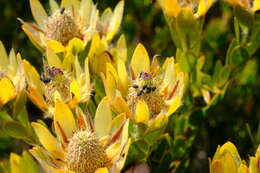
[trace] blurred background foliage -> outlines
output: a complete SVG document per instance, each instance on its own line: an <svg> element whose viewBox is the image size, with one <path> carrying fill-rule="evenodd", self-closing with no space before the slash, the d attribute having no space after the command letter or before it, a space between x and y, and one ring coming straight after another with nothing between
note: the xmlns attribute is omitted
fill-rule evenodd
<svg viewBox="0 0 260 173"><path fill-rule="evenodd" d="M223 100L216 105L210 108L206 116L193 114L194 118L191 118L193 122L199 124L200 127L196 134L195 141L187 157L190 163L186 172L201 172L205 173L208 168L208 157L212 157L218 145L222 144L229 140L235 144L240 152L242 158L248 158L248 154L253 155L257 146L260 142L260 129L259 125L260 113L260 108L258 105L260 101L260 90L259 57L255 57L246 63L246 68L236 78L230 85ZM151 56L158 55L165 57L175 55L176 48L171 40L169 30L161 10L158 5L150 0L126 0L124 16L119 36L121 34L125 34L127 41L129 50L127 55L131 55L138 42L142 42ZM34 65L39 67L42 62L41 54L31 43L22 31L17 17L24 19L26 21L33 21L28 0L0 0L0 38L8 51L13 47L16 52L20 52L23 58L27 59ZM213 68L217 60L224 62L228 46L234 36L232 9L225 3L218 1L213 6L207 14L203 33L204 41L202 46L207 59L206 65L203 67L205 71L213 73ZM21 146L20 141L13 140L0 133L0 156L7 156L12 151L21 153L22 149L16 146ZM98 7L101 11L108 7L114 7L118 1L114 0L96 0ZM32 119L38 118L40 114L32 104L28 102L28 108ZM48 10L48 0L41 1ZM260 55L259 49L255 55Z"/></svg>

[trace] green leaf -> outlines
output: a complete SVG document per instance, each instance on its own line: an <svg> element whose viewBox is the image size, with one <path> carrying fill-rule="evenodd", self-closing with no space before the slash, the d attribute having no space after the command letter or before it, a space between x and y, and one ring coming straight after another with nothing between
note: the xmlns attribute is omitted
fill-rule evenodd
<svg viewBox="0 0 260 173"><path fill-rule="evenodd" d="M139 138L143 136L147 128L147 126L145 124L141 123L135 123L132 121L130 121L129 126L129 133L132 138Z"/></svg>
<svg viewBox="0 0 260 173"><path fill-rule="evenodd" d="M245 62L246 60L250 58L248 51L246 50L247 49L241 46L237 46L233 48L230 54L230 55L227 60L227 64L231 65L232 66L236 66L241 64Z"/></svg>
<svg viewBox="0 0 260 173"><path fill-rule="evenodd" d="M239 22L237 18L238 17L234 17L234 28L236 37L236 41L237 39L239 43L240 41L240 31Z"/></svg>
<svg viewBox="0 0 260 173"><path fill-rule="evenodd" d="M214 69L213 78L213 82L216 83L219 81L219 78L221 70L223 67L220 60L218 60L215 65Z"/></svg>
<svg viewBox="0 0 260 173"><path fill-rule="evenodd" d="M23 89L23 91L19 92L18 96L16 98L14 105L13 113L13 117L16 118L19 113L21 112L24 107L26 103L27 97L26 93Z"/></svg>
<svg viewBox="0 0 260 173"><path fill-rule="evenodd" d="M151 146L158 142L157 139L158 141L159 137L163 134L165 128L164 128L150 132L147 134L145 134L144 139L148 144L149 145Z"/></svg>
<svg viewBox="0 0 260 173"><path fill-rule="evenodd" d="M249 28L251 28L253 26L254 20L253 16L247 9L240 6L235 6L234 9L234 13L238 20L240 24L241 24Z"/></svg>
<svg viewBox="0 0 260 173"><path fill-rule="evenodd" d="M194 32L195 24L195 20L194 16L190 10L182 10L177 17L177 25L180 30L186 34L192 32Z"/></svg>
<svg viewBox="0 0 260 173"><path fill-rule="evenodd" d="M229 62L231 58L231 54L233 50L238 44L237 40L235 39L233 39L231 43L229 45L226 55L225 63L228 64L230 64L230 62Z"/></svg>
<svg viewBox="0 0 260 173"><path fill-rule="evenodd" d="M177 60L180 64L181 67L184 72L190 72L194 70L196 63L196 56L193 54L192 53L178 52Z"/></svg>
<svg viewBox="0 0 260 173"><path fill-rule="evenodd" d="M126 164L127 165L139 162L145 161L147 158L149 154L149 149L148 145L145 141L141 139L141 140L134 141L131 145L128 152Z"/></svg>
<svg viewBox="0 0 260 173"><path fill-rule="evenodd" d="M21 162L21 169L22 173L39 173L39 169L36 162L34 160L30 154L26 151L24 151L22 155Z"/></svg>
<svg viewBox="0 0 260 173"><path fill-rule="evenodd" d="M260 45L260 23L257 23L257 25L256 23L252 29L252 33L250 39L250 41L247 46L247 49L251 57L256 51L257 51Z"/></svg>
<svg viewBox="0 0 260 173"><path fill-rule="evenodd" d="M226 65L226 66L223 67L220 71L218 78L218 86L220 86L220 87L224 85L228 80L231 73L231 71L230 67Z"/></svg>
<svg viewBox="0 0 260 173"><path fill-rule="evenodd" d="M30 122L28 117L28 113L26 108L24 105L21 110L17 116L16 119L25 127L29 129L30 128L31 128Z"/></svg>
<svg viewBox="0 0 260 173"><path fill-rule="evenodd" d="M0 111L0 122L4 122L10 120L12 120L11 116L6 112L2 111L1 113Z"/></svg>
<svg viewBox="0 0 260 173"><path fill-rule="evenodd" d="M5 132L10 136L15 138L22 139L29 137L29 135L27 131L24 126L20 125L22 124L18 122L13 120L9 120L11 121L7 121L4 125L4 127L3 127Z"/></svg>

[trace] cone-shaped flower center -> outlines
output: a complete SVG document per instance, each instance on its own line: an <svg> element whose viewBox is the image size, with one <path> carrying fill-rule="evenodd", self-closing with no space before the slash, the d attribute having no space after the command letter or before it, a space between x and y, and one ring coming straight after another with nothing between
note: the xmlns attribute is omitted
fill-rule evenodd
<svg viewBox="0 0 260 173"><path fill-rule="evenodd" d="M47 76L42 75L41 78L41 79L45 84L45 92L44 92L47 103L54 105L54 95L56 91L60 94L62 100L66 102L67 101L69 101L71 97L70 94L70 81L68 77L58 68L54 67L47 69Z"/></svg>
<svg viewBox="0 0 260 173"><path fill-rule="evenodd" d="M137 104L139 100L144 100L148 106L150 113L151 117L153 117L160 113L161 111L165 106L165 104L162 96L159 92L159 88L158 87L159 83L158 79L154 78L153 78L151 74L145 72L141 72L139 76L136 80L133 81L132 85L129 89L127 100L129 106L133 113L135 113L136 107Z"/></svg>
<svg viewBox="0 0 260 173"><path fill-rule="evenodd" d="M55 40L60 42L64 45L66 45L72 38L77 37L81 38L80 28L77 24L75 19L73 18L71 10L65 10L63 7L61 10L57 10L53 15L48 18L46 26L46 34L47 40Z"/></svg>
<svg viewBox="0 0 260 173"><path fill-rule="evenodd" d="M66 157L67 169L75 172L76 173L93 173L99 168L105 167L108 166L108 159L106 155L104 147L102 147L99 143L98 139L91 133L87 131L80 131L76 133L75 133L73 137L71 138L66 151Z"/></svg>

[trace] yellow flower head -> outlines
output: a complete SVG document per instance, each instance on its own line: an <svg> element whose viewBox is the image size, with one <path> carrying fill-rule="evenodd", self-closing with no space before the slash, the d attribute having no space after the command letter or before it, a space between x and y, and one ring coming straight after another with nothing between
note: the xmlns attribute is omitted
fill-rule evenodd
<svg viewBox="0 0 260 173"><path fill-rule="evenodd" d="M53 121L54 130L56 136L52 135L45 125L41 123L31 123L39 139L41 146L33 147L30 151L33 156L38 160L46 172L67 173L81 173L108 172L114 172L119 173L123 167L130 143L128 136L128 121L124 114L119 115L112 119L112 113L110 107L110 101L106 96L100 103L96 111L95 119L93 124L89 116L86 116L78 107L76 110L76 116L74 116L69 107L61 101L56 101L55 110Z"/></svg>
<svg viewBox="0 0 260 173"><path fill-rule="evenodd" d="M47 43L50 40L55 40L61 42L64 46L72 39L76 37L82 39L85 43L92 39L93 33L98 32L108 40L111 40L117 31L121 23L123 13L124 1L120 1L115 8L114 12L109 8L105 10L101 17L99 16L99 12L96 7L91 0L73 0L69 1L65 0L62 0L60 6L53 0L49 0L50 4L51 10L50 16L48 16L45 10L39 1L40 0L30 0L30 3L32 14L35 20L36 24L25 22L20 19L22 23L22 28L26 34L35 46L41 50L46 49Z"/></svg>
<svg viewBox="0 0 260 173"><path fill-rule="evenodd" d="M258 157L259 160L258 152L257 151L256 157L251 157L250 160L250 164L249 169L247 166L244 161L242 161L236 148L235 145L230 142L226 142L223 146L218 146L217 150L214 156L212 162L210 158L209 160L210 170L211 173L258 173L259 171L259 162L260 161L256 162Z"/></svg>
<svg viewBox="0 0 260 173"><path fill-rule="evenodd" d="M165 11L165 12L168 16L173 18L177 18L179 14L182 10L188 10L193 14L195 18L198 18L205 15L210 7L212 6L214 0L160 0L159 2L162 7Z"/></svg>
<svg viewBox="0 0 260 173"><path fill-rule="evenodd" d="M82 70L80 66L76 66L76 74L69 69L65 63L64 67L61 62L58 62L59 59L56 54L52 52L47 55L48 64L46 61L44 64L45 68L44 72L40 75L32 65L28 61L24 60L23 65L25 70L25 74L28 85L28 96L39 108L45 112L47 116L51 116L54 110L54 106L57 99L59 99L68 104L71 108L75 107L77 103L84 103L88 101L91 96L92 87L90 83L90 79L88 67L88 59L86 57L84 70ZM51 49L47 48L48 52L51 52ZM74 66L74 63L70 64Z"/></svg>
<svg viewBox="0 0 260 173"><path fill-rule="evenodd" d="M179 65L175 63L173 58L167 58L163 66L160 67L156 58L150 63L149 55L143 45L139 44L136 48L132 57L130 67L126 68L124 60L118 58L116 67L107 62L106 71L106 75L103 75L103 80L106 92L106 93L113 101L113 107L116 112L120 113L125 112L133 120L138 123L143 123L148 125L155 124L159 121L165 122L168 116L175 112L181 104L181 100L184 90L184 80L185 76L184 73L180 71ZM130 68L129 72L126 71Z"/></svg>
<svg viewBox="0 0 260 173"><path fill-rule="evenodd" d="M24 70L22 66L22 62L20 54L15 55L14 49L13 51L12 49L9 55L10 56L8 56L4 47L1 41L0 42L0 107L5 104L12 99L25 88L26 85L25 80Z"/></svg>
<svg viewBox="0 0 260 173"><path fill-rule="evenodd" d="M225 0L228 2L232 5L235 6L239 6L245 8L249 11L255 12L256 11L260 10L260 1L258 0Z"/></svg>

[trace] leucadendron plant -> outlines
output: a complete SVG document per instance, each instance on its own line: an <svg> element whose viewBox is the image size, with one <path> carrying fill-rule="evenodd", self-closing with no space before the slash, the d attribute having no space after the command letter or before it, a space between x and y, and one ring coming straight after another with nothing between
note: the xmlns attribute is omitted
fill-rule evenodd
<svg viewBox="0 0 260 173"><path fill-rule="evenodd" d="M36 162L33 158L29 153L28 151L24 151L21 156L17 154L13 153L10 154L9 159L10 160L2 160L0 163L0 172L3 173L40 173L40 169Z"/></svg>
<svg viewBox="0 0 260 173"><path fill-rule="evenodd" d="M112 40L120 27L124 8L124 1L119 1L113 12L109 7L100 15L95 4L90 0L61 0L60 6L53 0L49 0L50 10L48 15L39 0L29 0L31 10L35 23L25 22L19 19L22 23L22 29L31 41L42 52L42 68L33 65L12 50L8 56L1 41L0 46L0 124L5 134L13 138L21 140L28 144L26 149L21 156L11 153L9 161L0 159L0 172L13 173L35 173L43 171L50 173L105 173L134 172L138 170L157 172L185 172L192 159L190 154L196 137L209 109L223 98L231 83L246 72L247 64L254 56L260 45L259 20L257 12L260 8L260 2L256 0L225 0L226 5L232 6L233 12L230 16L234 17L234 38L230 41L230 45L222 58L209 58L215 52L207 52L204 46L205 40L209 42L219 33L204 23L208 12L214 6L215 0L158 0L168 25L173 42L176 47L176 54L165 58L158 56L150 57L145 47L140 42L135 48L132 56L128 56L127 42L123 34L116 39ZM209 159L210 173L259 173L260 152L258 147L255 157L250 157L249 164L241 159L236 148L232 143L228 142L217 149L213 159ZM27 97L35 106L40 115L36 121L31 112L27 110ZM228 20L224 14L219 23L226 24ZM38 166L32 156L37 160ZM256 61L250 61L254 65Z"/></svg>
<svg viewBox="0 0 260 173"><path fill-rule="evenodd" d="M42 121L34 122L32 124L33 128L41 144L35 146L29 151L39 162L46 172L61 173L106 173L118 173L122 170L130 144L131 139L128 136L128 131L129 121L124 113L118 115L113 118L110 106L110 101L108 97L104 97L97 108L95 117L93 123L90 115L85 115L79 107L76 110L74 115L70 108L60 100L57 100L55 104L55 110L53 120L54 135L49 131L47 126Z"/></svg>
<svg viewBox="0 0 260 173"><path fill-rule="evenodd" d="M102 77L106 94L111 99L114 112L119 113L125 113L130 119L129 133L133 140L129 150L127 164L132 164L138 162L145 162L148 160L151 153L157 145L157 139L159 139L164 132L168 122L168 118L181 106L183 94L185 89L185 73L180 70L179 64L175 63L175 59L172 57L167 58L161 66L155 56L151 61L146 50L142 44L138 44L134 52L129 65L122 59L117 59L117 64L107 63L106 66L106 73L101 75Z"/></svg>
<svg viewBox="0 0 260 173"><path fill-rule="evenodd" d="M254 58L256 50L260 47L257 41L259 38L259 20L256 14L258 1L233 1L228 3L233 6L234 26L234 35L224 56L224 61L222 57L211 58L213 53L204 48L205 40L205 28L204 24L207 13L214 5L215 1L207 0L189 0L185 1L171 0L157 0L161 7L169 27L173 42L176 47L176 63L179 64L180 70L186 73L187 77L186 88L186 94L183 100L183 105L176 115L171 117L166 128L167 133L160 137L159 148L168 148L172 152L161 152L160 150L156 150L150 159L153 163L167 162L169 167L161 166L153 166L153 169L158 171L163 169L181 172L186 168L190 159L188 154L192 146L202 122L207 115L208 110L219 102L223 98L231 83L238 79L249 61ZM160 151L161 155L156 153Z"/></svg>
<svg viewBox="0 0 260 173"><path fill-rule="evenodd" d="M28 61L24 60L23 64L25 71L25 76L28 84L27 91L29 98L44 112L47 117L52 117L54 109L55 101L58 98L67 104L73 109L78 103L87 104L87 103L91 97L92 85L90 81L89 64L87 56L83 61L84 61L82 66L80 65L77 52L79 52L84 49L84 43L80 39L74 38L69 43L67 47L63 47L59 42L49 42L50 47L47 48L47 54L44 60L44 70L40 74ZM58 58L60 57L54 52L60 53L62 58Z"/></svg>
<svg viewBox="0 0 260 173"><path fill-rule="evenodd" d="M54 0L50 0L49 2L51 10L49 16L46 12L39 0L30 0L30 5L33 17L34 17L36 24L34 23L24 22L23 20L19 19L22 23L22 28L25 33L35 46L40 50L44 52L47 46L47 42L51 40L55 40L59 42L64 45L67 45L70 40L74 38L78 38L82 40L86 43L92 39L94 33L98 32L102 37L108 41L111 41L120 26L123 14L124 5L124 1L120 1L113 11L108 7L100 16L99 11L92 1L93 0L81 0L83 1L75 0L69 1L63 0L59 6Z"/></svg>
<svg viewBox="0 0 260 173"><path fill-rule="evenodd" d="M26 85L24 75L24 71L22 65L22 59L20 54L18 52L17 56L13 48L10 52L9 56L8 56L4 46L0 40L0 111L2 106L3 106L22 92Z"/></svg>
<svg viewBox="0 0 260 173"><path fill-rule="evenodd" d="M260 157L260 148L257 149L255 156L251 156L249 160L249 165L245 162L247 161L242 160L239 154L235 145L230 142L227 142L223 145L218 147L214 156L212 160L210 158L209 161L210 173L257 173L260 171L259 167L260 165L259 161Z"/></svg>

